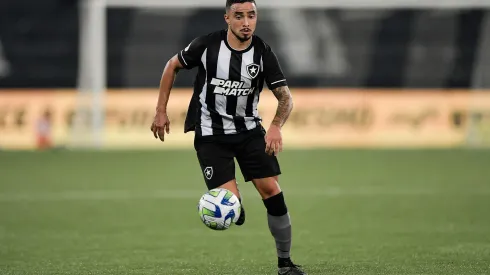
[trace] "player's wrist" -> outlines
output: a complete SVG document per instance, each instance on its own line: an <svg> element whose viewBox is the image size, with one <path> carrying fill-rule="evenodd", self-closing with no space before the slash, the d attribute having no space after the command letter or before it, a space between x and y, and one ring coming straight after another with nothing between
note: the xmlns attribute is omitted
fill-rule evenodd
<svg viewBox="0 0 490 275"><path fill-rule="evenodd" d="M271 125L269 126L272 128L279 128L277 129L281 130L282 126L280 122L276 121L272 121Z"/></svg>
<svg viewBox="0 0 490 275"><path fill-rule="evenodd" d="M163 107L158 106L156 109L156 112L159 114L165 114L167 113L167 109Z"/></svg>

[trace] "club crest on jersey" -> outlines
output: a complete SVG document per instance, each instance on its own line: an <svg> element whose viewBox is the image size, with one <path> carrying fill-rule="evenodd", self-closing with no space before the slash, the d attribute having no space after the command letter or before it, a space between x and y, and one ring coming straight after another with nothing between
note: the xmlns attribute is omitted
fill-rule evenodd
<svg viewBox="0 0 490 275"><path fill-rule="evenodd" d="M258 75L260 68L260 66L256 64L253 63L246 66L246 70L249 76L253 79Z"/></svg>
<svg viewBox="0 0 490 275"><path fill-rule="evenodd" d="M213 168L211 167L206 167L204 170L204 174L206 178L206 179L210 180L212 178L213 174Z"/></svg>

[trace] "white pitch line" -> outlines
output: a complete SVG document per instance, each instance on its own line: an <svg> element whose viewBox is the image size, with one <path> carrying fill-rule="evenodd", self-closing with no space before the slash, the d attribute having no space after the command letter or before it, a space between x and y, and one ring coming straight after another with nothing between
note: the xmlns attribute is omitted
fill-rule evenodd
<svg viewBox="0 0 490 275"><path fill-rule="evenodd" d="M199 197L199 193L195 191L183 190L157 190L145 192L128 190L108 190L86 191L81 191L75 190L73 191L50 192L32 193L15 193L5 194L7 193L0 194L0 202L32 201L80 201L88 200L86 201L95 200L124 200L147 199L177 199L194 198Z"/></svg>
<svg viewBox="0 0 490 275"><path fill-rule="evenodd" d="M74 190L55 192L48 192L0 193L0 202L14 202L45 201L49 202L62 201L87 201L134 200L157 199L199 199L205 190L196 188L195 190L175 189L167 189L140 191L126 190ZM284 188L285 197L335 197L364 196L434 196L461 195L490 196L490 189L447 190L439 189L394 189L379 187L361 187L341 188L332 187L320 188ZM243 190L242 193L245 197L258 197L258 193L253 190Z"/></svg>

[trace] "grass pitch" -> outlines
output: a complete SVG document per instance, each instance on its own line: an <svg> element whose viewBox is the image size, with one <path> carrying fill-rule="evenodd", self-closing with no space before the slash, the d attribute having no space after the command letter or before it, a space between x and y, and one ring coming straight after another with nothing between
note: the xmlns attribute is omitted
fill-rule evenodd
<svg viewBox="0 0 490 275"><path fill-rule="evenodd" d="M228 231L216 232L206 228L198 218L196 205L205 188L194 151L122 152L80 152L58 151L41 153L27 152L0 152L0 274L254 274L277 274L274 242L268 230L265 209L252 184L243 184L242 175L237 171L247 212L247 221L243 227L233 227ZM490 274L490 151L453 150L383 151L359 150L333 150L295 151L285 151L280 157L283 172L281 182L293 222L293 260L304 267L308 274Z"/></svg>

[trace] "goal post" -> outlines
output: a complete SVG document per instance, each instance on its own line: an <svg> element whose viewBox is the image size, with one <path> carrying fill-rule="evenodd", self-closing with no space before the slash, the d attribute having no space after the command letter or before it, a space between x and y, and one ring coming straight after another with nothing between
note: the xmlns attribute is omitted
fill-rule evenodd
<svg viewBox="0 0 490 275"><path fill-rule="evenodd" d="M180 0L176 1L166 0L81 0L80 5L80 35L79 48L80 52L77 89L79 97L76 108L73 130L71 134L71 146L98 148L103 142L101 133L104 126L104 95L107 89L107 43L106 39L107 27L107 8L156 8L167 9L224 8L226 0ZM463 9L490 8L490 0L432 0L426 1L412 0L286 0L257 0L258 8L305 8L380 9L426 8L441 9Z"/></svg>
<svg viewBox="0 0 490 275"><path fill-rule="evenodd" d="M70 140L71 146L80 147L100 147L102 143L101 131L102 133L104 115L103 100L104 95L107 88L107 75L106 24L107 4L105 0L85 0L80 2L80 31L79 54L79 73L77 82L78 94L75 110L75 116Z"/></svg>

